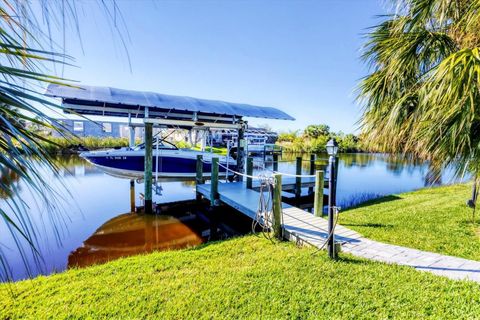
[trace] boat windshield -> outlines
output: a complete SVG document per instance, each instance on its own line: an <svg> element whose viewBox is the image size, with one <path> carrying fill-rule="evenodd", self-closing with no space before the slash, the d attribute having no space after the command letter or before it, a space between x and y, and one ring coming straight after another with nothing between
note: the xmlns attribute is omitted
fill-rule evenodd
<svg viewBox="0 0 480 320"><path fill-rule="evenodd" d="M159 139L158 140L158 149L166 150L164 149L173 150L178 150L178 148L176 146L169 142ZM143 143L136 146L135 146L134 150L141 150L145 149L145 143ZM152 144L153 146L153 150L157 149L157 139L154 139Z"/></svg>

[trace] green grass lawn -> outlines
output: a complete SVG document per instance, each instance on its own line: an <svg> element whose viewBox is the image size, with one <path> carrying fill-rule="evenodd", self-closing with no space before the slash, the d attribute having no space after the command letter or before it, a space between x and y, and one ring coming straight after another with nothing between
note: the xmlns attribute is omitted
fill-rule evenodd
<svg viewBox="0 0 480 320"><path fill-rule="evenodd" d="M471 184L460 184L442 187L429 188L371 201L357 208L342 212L338 223L359 232L368 238L394 244L455 256L476 260L480 260L480 220L477 213L476 225L472 224L472 210L465 205L466 201L471 195Z"/></svg>
<svg viewBox="0 0 480 320"><path fill-rule="evenodd" d="M0 319L93 318L113 317L119 319L141 318L206 319L236 319L241 318L264 319L373 318L477 318L480 314L480 285L472 282L454 281L410 268L367 261L344 255L336 262L330 261L323 252L317 253L311 248L297 248L291 243L273 243L261 237L246 236L240 238L204 245L195 249L156 253L122 259L105 264L15 283L0 285Z"/></svg>

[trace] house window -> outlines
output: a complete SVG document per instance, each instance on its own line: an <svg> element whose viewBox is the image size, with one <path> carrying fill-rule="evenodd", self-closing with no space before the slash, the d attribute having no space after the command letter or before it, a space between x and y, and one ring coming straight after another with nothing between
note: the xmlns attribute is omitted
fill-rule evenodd
<svg viewBox="0 0 480 320"><path fill-rule="evenodd" d="M83 132L84 128L84 123L79 121L74 121L73 126L74 133L75 132Z"/></svg>
<svg viewBox="0 0 480 320"><path fill-rule="evenodd" d="M103 132L107 133L111 133L112 131L112 124L110 123L103 123Z"/></svg>

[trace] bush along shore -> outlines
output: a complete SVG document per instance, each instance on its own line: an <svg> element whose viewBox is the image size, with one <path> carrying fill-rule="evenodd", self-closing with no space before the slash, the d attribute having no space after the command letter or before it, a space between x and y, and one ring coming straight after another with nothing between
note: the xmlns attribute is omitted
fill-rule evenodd
<svg viewBox="0 0 480 320"><path fill-rule="evenodd" d="M53 137L46 137L50 142L44 142L43 144L50 154L72 154L88 150L96 150L114 148L129 147L129 138L111 137L77 137L73 138ZM226 155L227 151L227 148L206 147L205 151L216 153L214 154ZM185 148L189 149L200 150L200 146L192 147L190 144L183 142L174 143L179 149ZM142 143L141 139L137 139L136 144Z"/></svg>
<svg viewBox="0 0 480 320"><path fill-rule="evenodd" d="M281 145L284 151L298 153L302 152L307 153L317 153L326 152L325 146L330 138L335 138L339 146L339 152L366 152L368 151L363 145L360 137L353 134L345 134L341 132L335 133L330 131L329 125L311 125L306 127L303 131L298 130L294 131L280 133L276 144Z"/></svg>
<svg viewBox="0 0 480 320"><path fill-rule="evenodd" d="M48 152L54 154L71 154L76 153L87 150L94 150L110 148L116 148L125 147L129 146L129 142L128 138L100 137L77 137L73 138L55 137L46 137L51 142L44 142L43 145Z"/></svg>

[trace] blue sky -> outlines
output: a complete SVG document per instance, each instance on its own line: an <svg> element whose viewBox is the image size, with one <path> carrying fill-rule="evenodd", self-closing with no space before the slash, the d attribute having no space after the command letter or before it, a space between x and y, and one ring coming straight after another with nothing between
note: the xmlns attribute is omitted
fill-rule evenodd
<svg viewBox="0 0 480 320"><path fill-rule="evenodd" d="M366 74L365 66L359 59L365 30L379 22L375 16L386 13L385 0L255 1L116 1L123 15L128 35L122 31L130 60L121 44L121 40L112 29L114 19L108 20L98 7L88 4L78 5L81 40L72 27L66 31L66 52L75 58L75 67L66 67L63 76L77 80L82 84L107 86L245 103L277 107L295 117L296 121L268 121L251 119L250 124L267 123L275 129L283 131L304 128L307 124L327 123L333 131L355 132L361 109L355 101L354 89L360 78ZM117 13L116 24L122 26Z"/></svg>

